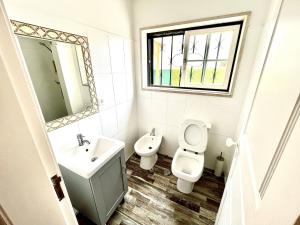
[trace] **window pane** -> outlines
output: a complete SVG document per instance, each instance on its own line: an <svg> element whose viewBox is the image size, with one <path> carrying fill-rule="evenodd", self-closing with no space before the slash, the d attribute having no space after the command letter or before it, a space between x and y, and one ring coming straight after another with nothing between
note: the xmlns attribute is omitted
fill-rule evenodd
<svg viewBox="0 0 300 225"><path fill-rule="evenodd" d="M190 38L189 45L188 60L203 60L204 58L205 47L206 43L207 35L205 34L201 35L195 35L197 36L191 35Z"/></svg>
<svg viewBox="0 0 300 225"><path fill-rule="evenodd" d="M168 37L163 37L163 41L162 62L162 85L169 85L170 83L170 77L171 75L170 70L171 54L172 36L166 36Z"/></svg>
<svg viewBox="0 0 300 225"><path fill-rule="evenodd" d="M222 59L228 59L231 45L233 33L232 31L227 31L229 32L223 32L222 34L220 46L219 55L219 57L217 58Z"/></svg>
<svg viewBox="0 0 300 225"><path fill-rule="evenodd" d="M183 35L175 35L177 36L173 36L173 43L172 60L172 67L181 67L183 64Z"/></svg>
<svg viewBox="0 0 300 225"><path fill-rule="evenodd" d="M181 74L181 67L172 67L171 76L171 86L179 86L180 82Z"/></svg>
<svg viewBox="0 0 300 225"><path fill-rule="evenodd" d="M161 32L143 31L143 35L147 33L147 49L143 47L143 55L148 56L149 61L146 62L146 57L143 57L143 65L151 65L152 69L142 76L148 76L146 79L151 83L143 82L143 87L154 85L158 90L157 86L170 87L177 89L187 89L191 88L202 90L205 92L211 90L228 92L233 68L236 65L235 58L233 57L235 49L239 47L239 41L238 36L243 24L244 23L238 21L231 23L206 27L188 27L178 30L162 30ZM151 55L148 54L147 50L151 50Z"/></svg>
<svg viewBox="0 0 300 225"><path fill-rule="evenodd" d="M173 36L173 44L172 57L171 82L171 86L179 86L180 82L181 74L181 70L183 63L183 35L175 35L177 36Z"/></svg>
<svg viewBox="0 0 300 225"><path fill-rule="evenodd" d="M190 83L193 84L200 84L201 82L202 71L203 63L201 62L188 62L187 64L186 71L185 82L186 84Z"/></svg>
<svg viewBox="0 0 300 225"><path fill-rule="evenodd" d="M160 81L161 67L161 46L162 38L154 38L153 41L153 84L156 85L160 85Z"/></svg>
<svg viewBox="0 0 300 225"><path fill-rule="evenodd" d="M214 83L213 82L213 76L215 68L216 62L217 61L210 61L208 62L207 62L205 71L205 75L204 78L203 83L210 84Z"/></svg>
<svg viewBox="0 0 300 225"><path fill-rule="evenodd" d="M210 37L209 49L208 54L208 59L217 59L218 46L220 38L220 33L212 33Z"/></svg>
<svg viewBox="0 0 300 225"><path fill-rule="evenodd" d="M221 61L217 62L217 65L215 74L215 78L214 83L219 84L223 84L225 80L226 69L227 65L227 61Z"/></svg>

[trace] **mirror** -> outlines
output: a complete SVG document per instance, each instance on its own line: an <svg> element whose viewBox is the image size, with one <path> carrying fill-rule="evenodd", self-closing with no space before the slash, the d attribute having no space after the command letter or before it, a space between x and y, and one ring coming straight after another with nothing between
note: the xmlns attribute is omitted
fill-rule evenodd
<svg viewBox="0 0 300 225"><path fill-rule="evenodd" d="M49 131L63 126L95 113L98 111L98 106L92 72L89 52L87 38L82 36L71 34L21 22L12 21L13 27L21 48L40 107Z"/></svg>

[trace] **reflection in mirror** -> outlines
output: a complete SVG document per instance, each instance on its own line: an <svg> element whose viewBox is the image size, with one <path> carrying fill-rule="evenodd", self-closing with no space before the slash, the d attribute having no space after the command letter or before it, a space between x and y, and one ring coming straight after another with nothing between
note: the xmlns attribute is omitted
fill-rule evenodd
<svg viewBox="0 0 300 225"><path fill-rule="evenodd" d="M85 66L83 57L82 48L80 45L49 40L38 39L29 37L17 36L23 53L32 82L43 114L45 121L48 122L89 109L92 105Z"/></svg>

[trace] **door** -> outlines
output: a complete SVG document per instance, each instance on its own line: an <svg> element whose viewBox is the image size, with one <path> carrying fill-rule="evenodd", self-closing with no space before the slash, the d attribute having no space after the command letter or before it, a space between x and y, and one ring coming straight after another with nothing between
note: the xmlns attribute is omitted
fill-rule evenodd
<svg viewBox="0 0 300 225"><path fill-rule="evenodd" d="M300 2L296 0L274 0L266 25L265 31L254 68L252 81L241 120L241 130L238 136L232 165L217 218L216 224L240 225L247 224L260 224L264 225L273 224L294 224L300 213L300 206L299 202L300 196L300 173L298 160L300 156L299 148L300 144L300 124L299 120L300 108L300 78L299 57L300 53L299 32L296 28L300 27Z"/></svg>
<svg viewBox="0 0 300 225"><path fill-rule="evenodd" d="M94 195L95 200L99 215L100 215L101 224L105 224L123 199L126 193L128 188L127 184L126 169L124 155L124 149L116 155L99 170L96 174L92 176L91 181L92 188Z"/></svg>
<svg viewBox="0 0 300 225"><path fill-rule="evenodd" d="M44 127L44 123L31 87L28 74L13 34L11 30L9 21L6 14L3 2L0 0L0 103L1 107L0 114L0 180L0 203L7 215L14 225L36 225L47 224L52 225L77 224L67 192L64 190L65 198L59 201L54 190L51 180L51 177L59 173L58 167L53 157Z"/></svg>

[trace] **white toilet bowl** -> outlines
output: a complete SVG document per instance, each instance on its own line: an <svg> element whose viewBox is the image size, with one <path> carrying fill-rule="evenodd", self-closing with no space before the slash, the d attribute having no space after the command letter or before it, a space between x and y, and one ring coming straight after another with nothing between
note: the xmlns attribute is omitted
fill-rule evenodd
<svg viewBox="0 0 300 225"><path fill-rule="evenodd" d="M156 162L158 157L156 153L159 149L162 140L162 136L153 135L155 136L153 136L149 134L151 133L147 133L147 134L143 136L135 143L134 148L136 153L140 156L141 156L140 167L143 169L148 170L152 169Z"/></svg>
<svg viewBox="0 0 300 225"><path fill-rule="evenodd" d="M184 122L181 127L178 140L179 142L179 147L176 152L172 161L172 173L178 178L177 182L177 186L178 190L184 193L188 194L193 191L194 183L199 180L202 174L204 166L204 154L203 154L206 149L207 143L207 130L210 125L198 120L193 120L189 119Z"/></svg>
<svg viewBox="0 0 300 225"><path fill-rule="evenodd" d="M202 174L204 166L204 155L202 154L195 154L194 152L190 152L181 148L178 148L173 159L172 164L172 173L178 178L177 182L177 186L178 190L184 193L191 193L193 189L194 183L195 182L199 180Z"/></svg>

